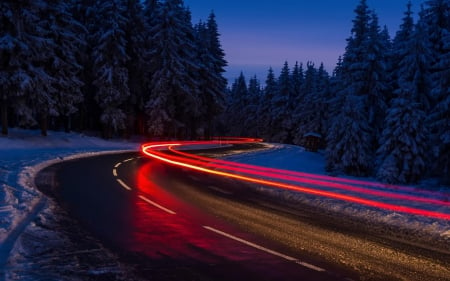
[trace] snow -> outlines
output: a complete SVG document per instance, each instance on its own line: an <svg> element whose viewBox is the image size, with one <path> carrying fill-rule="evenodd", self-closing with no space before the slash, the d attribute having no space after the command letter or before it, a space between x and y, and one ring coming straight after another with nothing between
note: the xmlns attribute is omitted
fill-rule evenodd
<svg viewBox="0 0 450 281"><path fill-rule="evenodd" d="M0 137L0 212L0 245L4 242L8 235L27 215L43 195L38 191L33 188L33 176L41 169L56 162L82 156L121 150L138 150L140 144L123 141L106 141L98 138L72 133L50 132L48 137L41 137L39 131L15 129L11 129L8 137Z"/></svg>
<svg viewBox="0 0 450 281"><path fill-rule="evenodd" d="M30 216L42 202L44 196L34 188L33 179L37 172L47 166L65 160L99 154L138 150L141 143L125 141L108 141L97 138L75 133L49 132L47 137L41 137L39 131L11 129L9 137L0 137L0 246L3 252L7 246L7 252L12 256L19 256L20 246L15 239L11 239L15 229L30 222ZM295 204L309 205L327 212L336 213L368 222L378 223L384 225L398 227L420 239L438 239L450 242L450 221L390 211L361 205L340 200L278 189L265 186L254 186L258 191ZM326 175L324 156L320 153L309 152L299 146L275 144L267 144L267 149L250 152L243 152L224 157L229 160L268 167L308 173L319 175ZM449 187L443 187L427 190L419 186L407 187L396 187L394 191L383 185L377 186L375 179L364 179L369 183L362 188L374 191L387 191L402 195L413 195L435 200L441 200L448 203L442 205L425 204L389 198L385 198L375 194L364 195L366 199L375 200L382 200L386 203L395 204L406 204L410 207L419 208L450 214L450 191ZM323 187L322 189L352 196L360 195L358 191L350 190L337 190L332 187ZM0 253L0 262L6 258L4 253ZM190 148L198 149L202 147L194 146ZM4 246L5 241L11 245Z"/></svg>

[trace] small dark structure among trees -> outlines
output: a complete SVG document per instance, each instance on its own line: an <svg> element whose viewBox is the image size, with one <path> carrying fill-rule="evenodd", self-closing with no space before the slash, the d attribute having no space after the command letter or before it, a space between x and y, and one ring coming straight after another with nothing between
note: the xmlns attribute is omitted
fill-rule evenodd
<svg viewBox="0 0 450 281"><path fill-rule="evenodd" d="M322 140L322 136L320 134L312 132L309 132L304 135L304 146L307 151L316 152L318 151L320 144Z"/></svg>

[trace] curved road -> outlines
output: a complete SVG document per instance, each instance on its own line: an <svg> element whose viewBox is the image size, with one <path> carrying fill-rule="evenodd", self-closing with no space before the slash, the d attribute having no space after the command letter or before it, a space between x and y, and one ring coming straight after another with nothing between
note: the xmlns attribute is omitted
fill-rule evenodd
<svg viewBox="0 0 450 281"><path fill-rule="evenodd" d="M138 258L141 266L140 271L143 276L150 275L152 280L449 280L449 252L412 246L406 243L373 236L353 225L343 226L337 221L313 212L292 210L253 193L245 184L164 165L157 161L145 158L136 152L73 160L47 168L42 173L55 175L57 185L40 187L43 191L55 197L86 228L112 248L128 257Z"/></svg>

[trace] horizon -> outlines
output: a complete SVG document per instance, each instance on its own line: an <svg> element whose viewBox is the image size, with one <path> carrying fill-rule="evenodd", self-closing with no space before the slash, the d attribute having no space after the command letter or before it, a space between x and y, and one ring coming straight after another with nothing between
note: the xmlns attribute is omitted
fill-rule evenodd
<svg viewBox="0 0 450 281"><path fill-rule="evenodd" d="M354 10L361 0L348 0L344 1L324 0L313 1L299 0L284 0L275 5L273 1L264 0L230 1L184 0L185 6L189 8L192 14L192 22L206 21L211 11L216 15L222 47L225 53L228 64L224 75L230 84L243 72L246 80L256 75L259 81L263 84L271 66L277 76L286 60L291 68L296 61L305 65L309 61L313 62L317 67L322 63L330 75L335 67L339 57L344 54L347 41L351 34L352 21L355 16ZM395 36L405 12L408 0L397 1L383 0L366 0L370 10L374 10L378 16L380 27L387 26L391 39ZM417 15L422 0L411 0L413 16Z"/></svg>

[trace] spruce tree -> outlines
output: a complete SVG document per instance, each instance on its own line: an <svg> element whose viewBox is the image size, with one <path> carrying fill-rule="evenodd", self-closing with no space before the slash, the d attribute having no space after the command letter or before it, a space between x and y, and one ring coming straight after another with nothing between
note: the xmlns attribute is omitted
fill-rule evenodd
<svg viewBox="0 0 450 281"><path fill-rule="evenodd" d="M429 105L427 96L429 96L430 84L428 68L429 68L430 53L423 24L418 22L414 30L410 3L406 10L405 17L395 40L396 49L395 54L399 61L395 74L397 87L394 92L394 97L387 114L381 141L381 146L378 151L380 159L380 166L377 173L377 177L384 181L391 183L415 183L424 177L427 165L429 148L428 143L429 134L426 116Z"/></svg>
<svg viewBox="0 0 450 281"><path fill-rule="evenodd" d="M149 85L150 95L146 105L146 112L149 117L148 126L148 131L152 136L179 137L194 136L196 128L195 122L201 114L201 100L199 96L199 85L195 75L199 69L197 62L197 50L195 44L195 36L191 21L190 13L184 6L182 0L166 0L156 11L157 20L150 30L149 39L152 43L149 66L151 76Z"/></svg>
<svg viewBox="0 0 450 281"><path fill-rule="evenodd" d="M44 68L51 78L51 87L46 89L47 94L51 96L51 100L54 100L54 108L46 107L50 104L48 99L40 100L36 101L41 117L41 130L43 135L47 135L47 116L58 116L66 132L71 130L71 116L78 111L78 106L83 100L81 89L83 85L81 78L82 67L77 58L79 50L85 47L84 37L78 35L84 33L84 28L81 23L76 20L72 14L70 2L59 0L48 0L47 5L45 10L41 11L42 22L45 27L45 36L52 39L52 45L47 47L47 51L51 52L46 63L44 64Z"/></svg>
<svg viewBox="0 0 450 281"><path fill-rule="evenodd" d="M2 134L7 136L9 123L8 118L9 112L13 112L18 117L19 125L28 126L32 126L37 124L35 116L32 112L36 109L31 101L46 95L44 89L49 86L50 80L47 73L44 71L42 66L48 58L48 53L45 47L52 42L44 36L42 23L39 18L40 7L46 6L41 0L25 1L6 0L0 2L0 17L1 21L0 30L0 58L1 62L0 73L0 103ZM50 98L49 102L54 103Z"/></svg>
<svg viewBox="0 0 450 281"><path fill-rule="evenodd" d="M370 86L367 82L366 78L371 76L370 68L371 64L369 60L373 60L373 57L368 57L368 48L370 29L370 13L367 4L365 0L361 0L359 4L355 10L356 16L353 21L352 36L347 40L348 42L340 70L339 81L337 87L340 91L337 94L339 100L335 101L344 108L338 110L338 115L336 116L327 136L327 170L340 171L357 176L367 176L372 172L375 132L374 128L370 126L371 116L368 115L369 107L368 101Z"/></svg>
<svg viewBox="0 0 450 281"><path fill-rule="evenodd" d="M130 95L125 104L124 111L127 117L126 120L126 135L129 136L130 134L137 133L143 134L145 131L143 119L145 102L147 100L146 77L145 73L146 67L145 63L146 59L146 49L145 34L146 28L143 8L140 0L126 0L126 10L125 15L127 24L125 37L127 42L126 47L126 51L129 58L126 66L129 78L128 81L128 86L130 93Z"/></svg>
<svg viewBox="0 0 450 281"><path fill-rule="evenodd" d="M261 87L259 81L255 75L249 79L248 88L248 96L247 103L245 109L246 115L249 117L245 119L246 123L244 125L245 130L249 136L254 137L259 137L260 135L258 130L259 118L258 111L259 105L261 98Z"/></svg>
<svg viewBox="0 0 450 281"><path fill-rule="evenodd" d="M248 116L247 110L249 102L250 102L246 80L244 74L241 72L239 77L234 81L231 88L229 102L227 106L227 114L228 119L227 123L229 127L229 131L231 135L238 136L246 136L245 124L250 123L246 120L254 117Z"/></svg>
<svg viewBox="0 0 450 281"><path fill-rule="evenodd" d="M292 115L289 109L290 105L289 104L293 91L290 76L290 70L287 61L284 64L277 82L277 93L272 98L272 110L271 123L270 125L275 132L275 134L271 136L272 141L283 143L292 143L293 139L293 136L291 131L293 126L291 117Z"/></svg>
<svg viewBox="0 0 450 281"><path fill-rule="evenodd" d="M205 131L204 133L206 138L210 137L212 133L216 117L223 112L225 105L224 97L227 81L223 76L224 68L227 64L224 58L224 53L220 45L218 29L215 19L215 15L211 13L206 24L200 22L196 27L196 43L198 51L198 56L199 70L198 74L200 98L202 101L202 114L201 119L204 124Z"/></svg>
<svg viewBox="0 0 450 281"><path fill-rule="evenodd" d="M273 69L270 66L265 82L265 86L262 92L259 104L259 115L260 117L259 128L258 130L262 138L266 141L272 141L272 137L274 134L274 129L270 125L272 122L272 116L273 106L272 102L273 98L277 93L277 86L275 77Z"/></svg>
<svg viewBox="0 0 450 281"><path fill-rule="evenodd" d="M433 103L429 118L432 132L432 139L436 149L436 153L433 158L435 165L436 174L440 176L446 184L450 182L450 112L449 108L450 104L450 16L450 1L446 0L430 0L426 2L427 6L424 12L423 20L427 28L428 37L431 44L432 54L434 59L431 68L432 89L431 94Z"/></svg>
<svg viewBox="0 0 450 281"><path fill-rule="evenodd" d="M128 86L129 76L127 65L129 58L127 54L127 44L126 37L127 19L125 15L126 9L124 1L120 0L98 0L96 4L97 10L97 17L96 19L98 23L95 27L93 35L93 42L95 42L92 55L94 59L93 68L93 75L95 79L93 83L96 88L95 99L102 111L100 118L104 128L104 137L111 138L113 133L125 128L125 122L126 116L122 108L124 103L128 98L130 94Z"/></svg>

